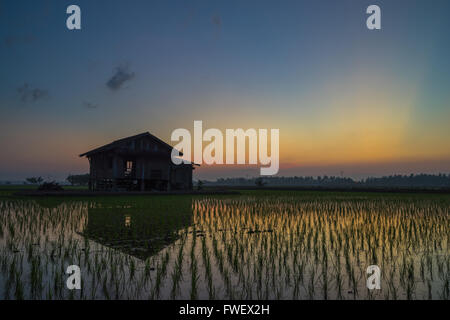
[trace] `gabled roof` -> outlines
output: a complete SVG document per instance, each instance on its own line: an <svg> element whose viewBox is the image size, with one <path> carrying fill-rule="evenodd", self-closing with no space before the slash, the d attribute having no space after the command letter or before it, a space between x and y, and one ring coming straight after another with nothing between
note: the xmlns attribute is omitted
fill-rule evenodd
<svg viewBox="0 0 450 320"><path fill-rule="evenodd" d="M125 143L144 137L148 137L160 144L169 150L173 149L174 148L160 139L153 135L148 132L145 132L140 134L117 140L113 141L113 142L100 147L96 148L85 153L78 155L81 157L85 156L89 156L100 152L111 150ZM182 155L181 151L179 155Z"/></svg>

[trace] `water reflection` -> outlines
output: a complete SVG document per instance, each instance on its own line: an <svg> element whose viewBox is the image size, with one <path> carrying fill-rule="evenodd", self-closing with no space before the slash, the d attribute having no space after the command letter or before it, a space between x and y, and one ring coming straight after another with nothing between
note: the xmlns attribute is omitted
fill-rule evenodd
<svg viewBox="0 0 450 320"><path fill-rule="evenodd" d="M157 206L131 207L89 207L88 212L87 223L80 234L85 237L107 247L122 251L122 252L143 260L155 254L178 239L180 230L189 227L192 222L192 206L190 198L185 198L177 201L176 208L161 208Z"/></svg>
<svg viewBox="0 0 450 320"><path fill-rule="evenodd" d="M448 299L450 272L450 213L449 200L430 196L368 196L351 194L338 196L300 193L292 196L186 197L154 197L114 198L79 201L0 201L0 299L264 299ZM65 287L66 267L73 264L81 267L84 290L73 292ZM366 269L369 264L378 264L382 270L381 290L368 291L366 287Z"/></svg>

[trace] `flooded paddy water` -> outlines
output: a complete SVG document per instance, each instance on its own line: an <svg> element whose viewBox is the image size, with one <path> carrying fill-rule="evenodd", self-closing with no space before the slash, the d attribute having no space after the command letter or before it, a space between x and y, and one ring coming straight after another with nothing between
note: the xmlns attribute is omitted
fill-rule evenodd
<svg viewBox="0 0 450 320"><path fill-rule="evenodd" d="M83 199L28 199L0 198L0 299L449 299L450 263L450 197L446 195L412 195L310 192L249 192L240 196L168 196ZM66 268L71 265L79 265L81 272L81 290L68 290ZM367 290L368 265L379 265L381 272L381 290Z"/></svg>

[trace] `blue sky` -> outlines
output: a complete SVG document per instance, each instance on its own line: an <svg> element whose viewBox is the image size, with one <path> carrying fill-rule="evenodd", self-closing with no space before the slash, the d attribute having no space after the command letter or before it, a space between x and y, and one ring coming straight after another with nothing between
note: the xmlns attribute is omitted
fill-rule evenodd
<svg viewBox="0 0 450 320"><path fill-rule="evenodd" d="M176 127L192 128L193 120L203 120L207 127L228 128L280 128L281 164L290 169L285 173L338 174L343 166L352 175L352 167L358 168L358 176L395 173L401 168L416 172L450 171L449 112L449 1L146 1L134 0L46 1L2 0L0 6L0 147L10 155L0 159L0 179L21 179L32 174L62 178L69 173L78 173L87 171L87 161L77 157L81 152L121 137L149 131L169 142L170 134ZM382 12L382 31L369 31L365 25L365 10L370 3L380 5ZM66 27L66 7L71 4L79 5L82 12L82 31L69 31ZM119 68L131 77L114 91L107 84ZM233 174L232 170L203 168L197 173L209 178Z"/></svg>

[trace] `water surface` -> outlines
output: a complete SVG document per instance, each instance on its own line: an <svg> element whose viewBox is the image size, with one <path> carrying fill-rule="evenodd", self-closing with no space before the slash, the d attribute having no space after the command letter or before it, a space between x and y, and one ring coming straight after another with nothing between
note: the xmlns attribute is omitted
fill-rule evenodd
<svg viewBox="0 0 450 320"><path fill-rule="evenodd" d="M438 196L376 195L328 193L324 194L298 192L283 194L250 194L241 196L201 197L176 196L170 197L133 197L91 200L0 200L0 298L7 299L448 299L450 274L449 227L449 201ZM82 290L67 290L65 269L70 265L79 265L82 273ZM378 265L382 271L381 290L368 290L366 286L368 265Z"/></svg>

